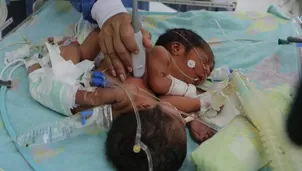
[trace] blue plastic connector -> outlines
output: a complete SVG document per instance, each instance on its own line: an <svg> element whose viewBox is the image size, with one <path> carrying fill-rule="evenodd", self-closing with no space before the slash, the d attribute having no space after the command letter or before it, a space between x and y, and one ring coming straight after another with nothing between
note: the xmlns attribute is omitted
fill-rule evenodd
<svg viewBox="0 0 302 171"><path fill-rule="evenodd" d="M106 77L103 72L99 72L95 71L92 73L92 78L100 78L105 79Z"/></svg>
<svg viewBox="0 0 302 171"><path fill-rule="evenodd" d="M81 118L81 124L84 125L86 124L86 118L91 115L93 114L93 110L88 110L80 112Z"/></svg>
<svg viewBox="0 0 302 171"><path fill-rule="evenodd" d="M101 78L92 78L91 82L93 86L100 87L104 87L105 89L106 85L106 80L105 80Z"/></svg>

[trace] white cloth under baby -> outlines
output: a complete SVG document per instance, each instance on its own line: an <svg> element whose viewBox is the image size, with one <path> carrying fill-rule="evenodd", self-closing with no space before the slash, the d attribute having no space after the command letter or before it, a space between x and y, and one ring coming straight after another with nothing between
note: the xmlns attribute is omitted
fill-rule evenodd
<svg viewBox="0 0 302 171"><path fill-rule="evenodd" d="M209 117L204 115L200 115L200 118L208 124L215 128L217 128L217 130L219 130L223 128L229 124L237 115L241 114L239 110L238 110L240 106L240 103L237 96L234 91L234 93L233 93L227 97L223 108L222 109L219 113L219 114L213 117Z"/></svg>
<svg viewBox="0 0 302 171"><path fill-rule="evenodd" d="M240 112L238 109L240 108L240 103L237 96L235 92L230 95L226 97L225 98L224 102L224 106L221 111L212 109L208 110L207 112L202 114L200 112L200 118L208 124L215 128L220 129L221 129L230 123ZM208 101L212 101L208 98L211 98L214 96L210 95L214 93L212 92L217 92L221 91L227 87L229 83L229 79L230 71L228 67L224 65L218 68L215 68L211 73L207 81L205 81L202 85L196 86L199 88L205 91L209 91L203 94L199 95L202 104L202 100Z"/></svg>

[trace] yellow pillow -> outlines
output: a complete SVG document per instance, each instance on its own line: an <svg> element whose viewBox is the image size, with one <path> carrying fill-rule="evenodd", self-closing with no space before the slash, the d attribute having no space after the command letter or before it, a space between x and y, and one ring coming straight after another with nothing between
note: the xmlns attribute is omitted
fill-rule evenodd
<svg viewBox="0 0 302 171"><path fill-rule="evenodd" d="M240 115L235 118L228 126L219 132L212 138L205 142L201 145L192 153L192 157L194 162L197 166L197 170L204 171L255 171L261 168L268 162L265 157L264 151L262 147L262 143L258 134L258 132L244 117Z"/></svg>

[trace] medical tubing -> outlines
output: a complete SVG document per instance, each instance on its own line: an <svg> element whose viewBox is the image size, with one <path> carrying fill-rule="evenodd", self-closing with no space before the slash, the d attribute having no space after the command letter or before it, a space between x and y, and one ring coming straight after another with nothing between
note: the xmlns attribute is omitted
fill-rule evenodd
<svg viewBox="0 0 302 171"><path fill-rule="evenodd" d="M146 154L148 162L148 169L149 171L153 171L153 166L152 157L151 153L146 145L140 141L140 145L142 149L143 149Z"/></svg>
<svg viewBox="0 0 302 171"><path fill-rule="evenodd" d="M215 18L214 20L215 22L218 27L225 37L230 41L236 44L241 45L245 45L242 43L240 43L229 37L225 32L219 23ZM256 43L246 44L249 45L254 45L266 43L276 43L277 45L277 40L276 42L274 41L263 41L259 40L260 41ZM239 39L242 40L256 41L258 40L247 39ZM215 42L210 42L213 43L217 43ZM220 41L216 42L219 43L219 42Z"/></svg>
<svg viewBox="0 0 302 171"><path fill-rule="evenodd" d="M31 156L31 155L28 154L28 151L18 145L15 140L16 140L16 133L12 125L9 120L8 115L8 113L6 107L6 101L5 96L7 91L7 87L3 86L1 88L1 106L0 111L1 109L1 114L2 120L7 132L13 141L13 143L24 159L29 165L33 170L38 171L42 171L42 168L38 165L36 163Z"/></svg>
<svg viewBox="0 0 302 171"><path fill-rule="evenodd" d="M108 79L109 83L110 81L111 83L119 88L121 88L129 99L133 108L136 118L137 122L137 128L135 140L135 145L139 145L140 144L141 132L142 131L141 127L141 123L138 111L136 107L132 98L126 89L119 83L111 79Z"/></svg>
<svg viewBox="0 0 302 171"><path fill-rule="evenodd" d="M19 67L26 64L22 63L19 63L21 64L17 64L10 72L8 76L8 80L12 80L12 76L15 70Z"/></svg>
<svg viewBox="0 0 302 171"><path fill-rule="evenodd" d="M16 139L17 144L22 147L26 147L34 145L40 145L53 143L67 139L71 137L77 136L83 134L87 129L91 130L106 129L110 129L112 122L112 112L111 105L105 105L93 108L93 112L92 115L88 116L86 123L83 126L82 121L82 117L81 112L74 115L55 122L43 125L40 126L23 133L17 136Z"/></svg>
<svg viewBox="0 0 302 171"><path fill-rule="evenodd" d="M5 71L10 67L15 64L19 62L21 62L25 64L27 62L23 59L18 59L16 60L15 60L4 67L0 74L0 80L3 80L3 76Z"/></svg>
<svg viewBox="0 0 302 171"><path fill-rule="evenodd" d="M148 148L141 140L141 132L142 134L141 122L137 108L135 105L133 100L129 93L121 84L116 81L113 80L108 77L108 82L112 84L113 86L117 86L117 87L122 89L125 93L129 99L133 108L135 115L137 123L137 127L135 139L135 143L133 147L133 151L138 153L139 151L140 153L140 149L144 149L143 150L146 154L148 162L149 169L147 170L152 171L153 171L153 167L152 156Z"/></svg>
<svg viewBox="0 0 302 171"><path fill-rule="evenodd" d="M272 160L271 165L274 171L291 171L290 167L287 163L282 150L281 151L281 146L280 142L277 137L276 132L277 131L276 126L272 121L269 114L271 106L265 106L264 103L265 99L264 94L261 98L260 94L243 80L238 72L233 72L232 76L232 84L238 93L238 97L243 107L245 114L253 123L259 130L259 134L263 143L264 148L268 158Z"/></svg>

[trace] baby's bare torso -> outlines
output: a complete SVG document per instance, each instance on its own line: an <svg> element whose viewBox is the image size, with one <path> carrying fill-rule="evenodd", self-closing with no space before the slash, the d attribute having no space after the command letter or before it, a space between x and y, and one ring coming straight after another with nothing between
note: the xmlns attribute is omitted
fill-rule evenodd
<svg viewBox="0 0 302 171"><path fill-rule="evenodd" d="M140 109L152 106L154 105L156 101L154 93L151 91L147 83L147 80L145 76L142 78L136 78L130 75L126 78L124 82L122 82L116 77L111 76L107 69L106 63L105 62L101 62L101 64L97 67L96 71L104 71L105 74L113 80L120 83L123 88L130 93L131 96L133 100L135 106ZM123 107L128 109L122 109L125 110L130 109L132 108L132 104L130 104ZM120 96L122 98L129 98L125 93L121 93Z"/></svg>

